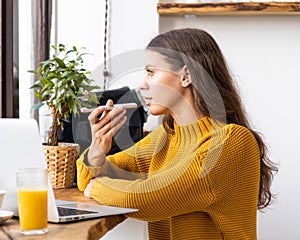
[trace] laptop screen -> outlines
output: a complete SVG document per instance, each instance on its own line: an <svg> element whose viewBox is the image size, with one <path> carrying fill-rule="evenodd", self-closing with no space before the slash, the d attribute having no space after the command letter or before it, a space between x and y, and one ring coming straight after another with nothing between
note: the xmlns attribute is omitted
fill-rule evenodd
<svg viewBox="0 0 300 240"><path fill-rule="evenodd" d="M17 213L17 203L16 180L15 174L17 169L29 167L40 167L47 168L40 137L37 122L33 119L16 119L2 118L0 121L0 152L1 156L0 181L0 189L5 189L7 193L4 200L2 208Z"/></svg>

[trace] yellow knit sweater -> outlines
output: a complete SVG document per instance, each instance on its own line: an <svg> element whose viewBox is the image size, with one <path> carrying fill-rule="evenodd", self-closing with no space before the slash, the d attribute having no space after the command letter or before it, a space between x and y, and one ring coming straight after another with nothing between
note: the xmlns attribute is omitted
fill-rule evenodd
<svg viewBox="0 0 300 240"><path fill-rule="evenodd" d="M79 190L83 191L92 177L97 179L91 190L91 196L101 204L133 208L139 208L138 212L128 214L128 217L148 221L149 240L161 240L168 239L176 240L185 239L206 240L211 239L256 240L256 219L260 174L260 157L258 145L254 137L248 129L234 124L221 125L208 118L204 118L195 123L187 126L175 126L175 134L169 134L161 126L132 147L124 151L108 157L106 162L100 167L90 167L85 164L83 154L77 161L77 180Z"/></svg>

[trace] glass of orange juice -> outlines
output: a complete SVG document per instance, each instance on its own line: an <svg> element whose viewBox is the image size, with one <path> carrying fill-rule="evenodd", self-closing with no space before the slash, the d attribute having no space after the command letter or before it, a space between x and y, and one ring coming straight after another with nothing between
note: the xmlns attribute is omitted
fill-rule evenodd
<svg viewBox="0 0 300 240"><path fill-rule="evenodd" d="M17 184L18 200L18 209L21 232L22 234L27 235L44 234L48 232L47 207L48 204L47 199L48 191L47 187L48 181L48 174L47 169L39 168L25 168L17 170L16 175Z"/></svg>

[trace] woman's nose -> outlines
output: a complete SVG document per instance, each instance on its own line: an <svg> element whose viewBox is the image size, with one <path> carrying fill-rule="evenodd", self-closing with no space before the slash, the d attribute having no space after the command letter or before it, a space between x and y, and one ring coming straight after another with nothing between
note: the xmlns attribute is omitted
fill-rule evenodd
<svg viewBox="0 0 300 240"><path fill-rule="evenodd" d="M149 85L147 81L148 77L146 75L140 83L138 88L141 90L148 90L149 89Z"/></svg>

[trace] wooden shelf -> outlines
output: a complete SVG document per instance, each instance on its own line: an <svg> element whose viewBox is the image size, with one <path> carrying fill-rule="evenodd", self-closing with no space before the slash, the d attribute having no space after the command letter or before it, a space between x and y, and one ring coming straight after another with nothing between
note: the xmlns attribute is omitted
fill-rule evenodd
<svg viewBox="0 0 300 240"><path fill-rule="evenodd" d="M203 2L195 3L170 3L162 2L157 4L157 12L162 16L172 16L195 15L258 15L300 15L300 2L215 2L207 3Z"/></svg>

